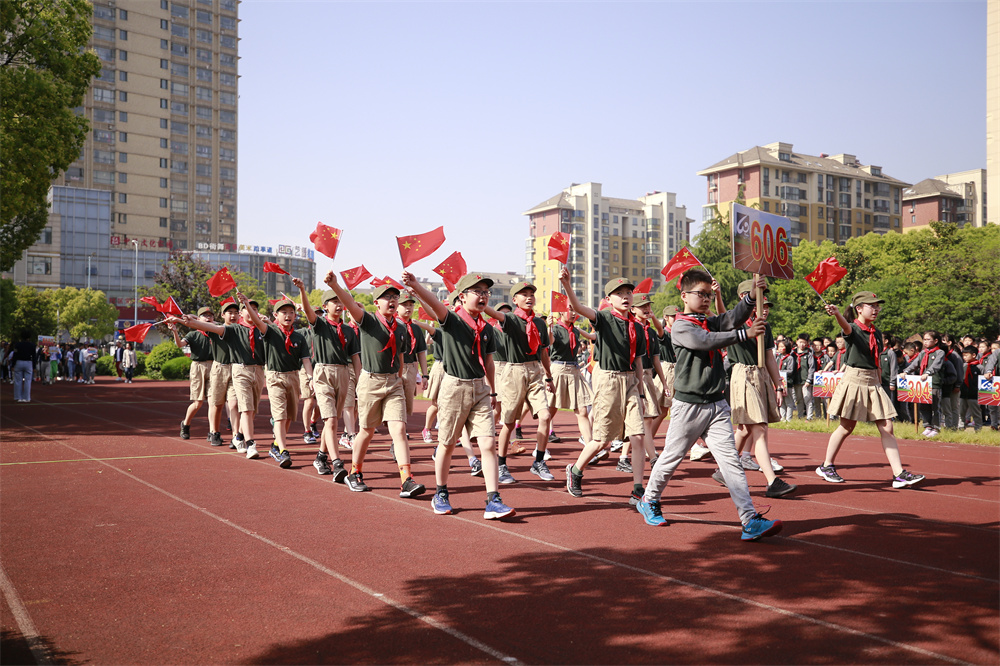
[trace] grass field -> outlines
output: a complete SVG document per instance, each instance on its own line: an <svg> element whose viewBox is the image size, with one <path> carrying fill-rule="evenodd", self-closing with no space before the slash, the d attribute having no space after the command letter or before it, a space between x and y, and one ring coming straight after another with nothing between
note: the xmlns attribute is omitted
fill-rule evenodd
<svg viewBox="0 0 1000 666"><path fill-rule="evenodd" d="M1000 433L984 426L978 433L971 429L963 431L957 430L942 430L940 434L933 438L928 438L921 435L922 427L918 427L915 434L913 423L895 422L894 431L898 438L912 440L935 441L1000 447ZM789 422L771 424L771 428L812 432L824 432L829 433L836 429L837 421L831 420L828 425L826 419L819 419L811 421L797 418ZM878 432L874 424L866 423L858 423L853 434L878 437Z"/></svg>

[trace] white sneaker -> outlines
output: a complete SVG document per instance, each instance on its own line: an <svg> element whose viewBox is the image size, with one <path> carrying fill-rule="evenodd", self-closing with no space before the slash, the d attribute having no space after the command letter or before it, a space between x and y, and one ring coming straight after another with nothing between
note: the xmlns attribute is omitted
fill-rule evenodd
<svg viewBox="0 0 1000 666"><path fill-rule="evenodd" d="M347 450L352 450L351 440L351 436L345 433L340 436L339 443L340 448Z"/></svg>
<svg viewBox="0 0 1000 666"><path fill-rule="evenodd" d="M616 440L613 440L609 451L613 453L622 450L624 443L622 440Z"/></svg>
<svg viewBox="0 0 1000 666"><path fill-rule="evenodd" d="M547 449L544 453L544 461L548 461L552 458L550 451ZM532 453L532 457L534 458L536 456L537 452L537 448L535 448Z"/></svg>
<svg viewBox="0 0 1000 666"><path fill-rule="evenodd" d="M711 455L711 452L709 448L695 443L690 450L690 461L697 461Z"/></svg>
<svg viewBox="0 0 1000 666"><path fill-rule="evenodd" d="M746 452L740 457L739 462L741 466L746 471L759 471L760 467L757 463L753 458L750 453Z"/></svg>
<svg viewBox="0 0 1000 666"><path fill-rule="evenodd" d="M256 445L255 443L251 443L246 450L246 459L255 459L259 458L259 456Z"/></svg>
<svg viewBox="0 0 1000 666"><path fill-rule="evenodd" d="M773 458L771 458L771 465L772 469L775 473L783 471L784 467Z"/></svg>

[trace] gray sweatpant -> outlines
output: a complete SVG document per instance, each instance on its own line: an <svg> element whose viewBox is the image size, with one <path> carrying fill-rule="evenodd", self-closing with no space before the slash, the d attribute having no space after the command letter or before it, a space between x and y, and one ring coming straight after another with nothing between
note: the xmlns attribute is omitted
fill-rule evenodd
<svg viewBox="0 0 1000 666"><path fill-rule="evenodd" d="M740 517L741 523L746 524L756 513L744 471L738 462L729 404L723 400L714 403L700 404L681 402L675 398L663 449L653 466L645 493L645 501L659 501L663 491L682 460L696 440L701 437L714 456Z"/></svg>

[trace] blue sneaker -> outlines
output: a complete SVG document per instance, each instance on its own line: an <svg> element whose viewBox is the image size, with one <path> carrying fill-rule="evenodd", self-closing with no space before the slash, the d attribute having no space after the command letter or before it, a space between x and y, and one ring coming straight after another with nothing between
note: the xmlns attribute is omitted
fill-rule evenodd
<svg viewBox="0 0 1000 666"><path fill-rule="evenodd" d="M773 536L782 530L782 522L779 520L767 520L758 512L744 525L742 530L741 539L745 541L756 541L763 537Z"/></svg>
<svg viewBox="0 0 1000 666"><path fill-rule="evenodd" d="M432 507L435 514L440 515L449 515L453 513L452 508L448 500L448 494L444 492L437 492L432 499Z"/></svg>
<svg viewBox="0 0 1000 666"><path fill-rule="evenodd" d="M642 514L647 525L659 527L662 526L667 526L667 521L662 515L661 506L659 501L652 501L646 502L644 498L637 503L637 510Z"/></svg>
<svg viewBox="0 0 1000 666"><path fill-rule="evenodd" d="M515 515L516 511L503 503L498 493L493 500L487 500L485 509L484 518L488 520L498 519Z"/></svg>

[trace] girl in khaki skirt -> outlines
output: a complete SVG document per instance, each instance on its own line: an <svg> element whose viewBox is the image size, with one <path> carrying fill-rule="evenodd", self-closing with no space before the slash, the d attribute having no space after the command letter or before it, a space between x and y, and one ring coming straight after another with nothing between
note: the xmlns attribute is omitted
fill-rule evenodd
<svg viewBox="0 0 1000 666"><path fill-rule="evenodd" d="M836 471L834 460L843 442L853 431L857 421L874 422L880 434L883 448L893 473L892 488L901 488L915 485L926 477L906 471L901 463L896 439L893 432L893 422L896 412L889 397L881 386L879 356L884 346L882 333L873 326L884 301L871 292L862 291L854 296L851 307L856 319L851 324L834 304L828 304L825 309L828 314L835 317L842 330L847 349L844 361L845 374L836 389L829 406L830 413L840 415L839 427L831 434L824 464L816 469L816 473L828 482L839 483L845 482Z"/></svg>

